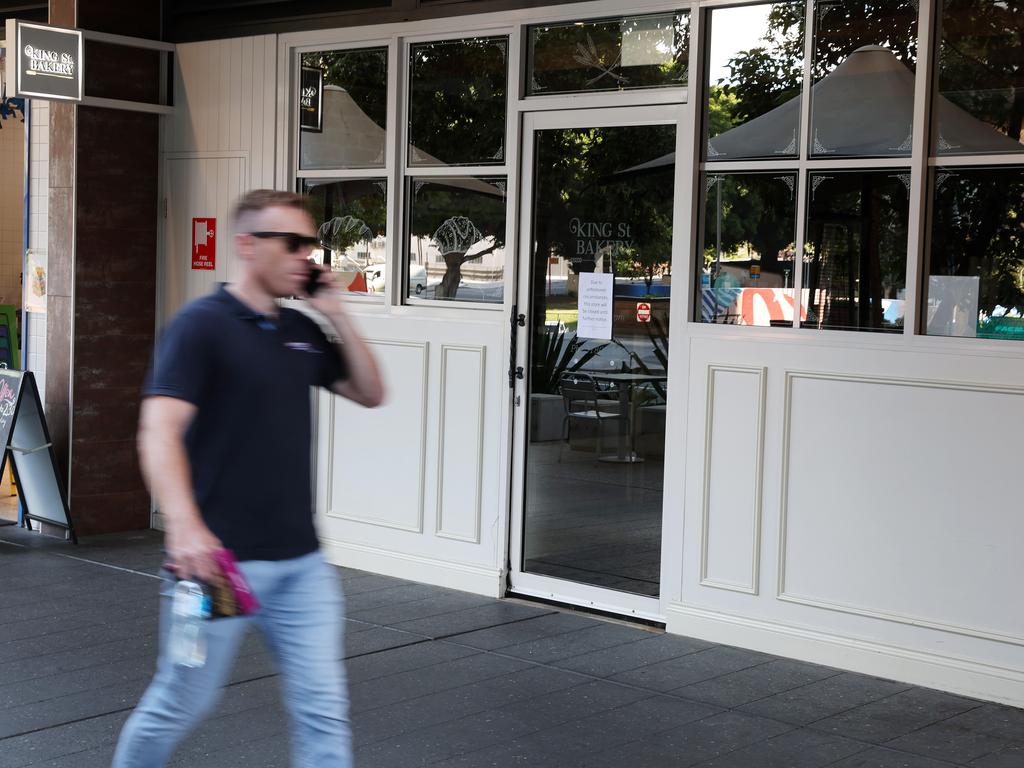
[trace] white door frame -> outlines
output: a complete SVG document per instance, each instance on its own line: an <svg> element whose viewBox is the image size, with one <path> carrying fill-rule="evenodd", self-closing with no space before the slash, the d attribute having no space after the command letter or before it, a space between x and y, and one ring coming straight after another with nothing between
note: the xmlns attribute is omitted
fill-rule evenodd
<svg viewBox="0 0 1024 768"><path fill-rule="evenodd" d="M528 444L528 376L515 381L515 399L511 483L509 587L511 593L555 601L621 615L659 622L665 621L665 559L663 554L661 598L653 598L526 572L522 570L526 459ZM685 104L663 104L650 106L565 110L524 114L521 136L521 179L519 209L519 243L517 285L518 311L527 317L525 326L516 328L518 339L516 365L528 371L532 304L531 281L535 131L580 128L658 125L671 124L676 126L678 146L679 131L685 130ZM664 543L667 506L663 503L662 534Z"/></svg>

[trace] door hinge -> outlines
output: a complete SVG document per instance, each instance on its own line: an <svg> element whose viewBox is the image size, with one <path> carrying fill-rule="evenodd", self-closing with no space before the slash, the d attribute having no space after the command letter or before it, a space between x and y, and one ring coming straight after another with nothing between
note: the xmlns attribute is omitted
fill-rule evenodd
<svg viewBox="0 0 1024 768"><path fill-rule="evenodd" d="M522 366L517 366L518 342L518 328L526 326L526 319L524 314L518 313L518 306L513 304L510 321L511 332L510 345L510 363L508 372L509 382L509 389L514 388L515 380L524 378L524 370Z"/></svg>

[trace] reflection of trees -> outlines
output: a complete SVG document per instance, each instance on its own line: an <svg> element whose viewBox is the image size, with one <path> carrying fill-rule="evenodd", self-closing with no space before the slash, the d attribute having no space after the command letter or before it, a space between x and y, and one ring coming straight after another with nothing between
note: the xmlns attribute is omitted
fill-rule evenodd
<svg viewBox="0 0 1024 768"><path fill-rule="evenodd" d="M431 237L432 242L436 245L446 266L446 270L441 282L435 292L435 298L455 298L461 281L461 270L463 265L469 261L480 258L498 248L497 241L483 250L468 254L472 247L486 238L476 227L470 219L463 216L455 216L442 223Z"/></svg>
<svg viewBox="0 0 1024 768"><path fill-rule="evenodd" d="M653 274L670 261L672 221L673 166L663 166L653 172L615 176L620 172L674 150L675 132L671 127L653 126L606 129L550 130L539 134L537 154L539 160L535 179L535 213L534 220L535 260L534 281L542 289L547 257L554 255L567 259L574 272L594 272L596 257L592 254L578 254L579 233L572 232L573 221L622 223L629 226L628 237L621 236L618 228L608 240L617 241L602 249L610 257L617 246L628 248L629 262L637 265L642 274Z"/></svg>
<svg viewBox="0 0 1024 768"><path fill-rule="evenodd" d="M412 237L428 237L439 250L447 269L435 293L435 298L456 299L461 279L461 269L466 264L504 246L505 236L506 208L505 197L497 192L504 179L452 180L448 183L443 179L430 180L417 179L412 182L412 199L410 223ZM467 256L467 251L483 240L491 240L490 245ZM481 189L469 189L457 186L464 183L479 184ZM493 193L485 191L488 183Z"/></svg>
<svg viewBox="0 0 1024 768"><path fill-rule="evenodd" d="M933 183L935 197L932 220L930 273L936 275L980 275L980 308L999 306L1024 308L1024 173L1019 166L1001 170L939 171ZM939 12L940 47L938 88L947 99L1016 140L1021 140L1024 111L1024 0L943 0ZM766 113L800 93L805 27L803 3L780 3L772 6L762 46L736 54L729 63L729 77L709 87L708 136L712 137ZM917 12L911 0L822 0L816 3L813 73L815 83L838 67L853 50L866 45L882 45L913 70L917 62ZM877 192L864 198L878 229L874 239L846 233L863 257L865 247L877 250L876 274L863 274L863 296L890 295L886 276L903 274L905 259L900 218L907 205L900 195L879 197ZM722 185L722 250L731 251L747 240L765 259L761 269L772 272L777 240L771 231L745 234L745 230L762 228L764 218L773 218L763 185ZM715 197L707 195L705 248L714 244ZM812 269L807 286L817 285L819 278ZM808 243L813 245L815 233L808 231Z"/></svg>
<svg viewBox="0 0 1024 768"><path fill-rule="evenodd" d="M1021 140L1024 106L1024 2L1017 0L994 2L990 0L945 0L940 22L942 35L940 54L939 90L957 105L1015 139Z"/></svg>
<svg viewBox="0 0 1024 768"><path fill-rule="evenodd" d="M688 62L689 14L664 14L660 15L596 22L581 25L556 25L535 30L533 45L533 92L538 94L571 92L582 90L609 90L658 86L669 84L685 83ZM624 36L640 34L652 29L671 29L672 43L666 63L623 66L622 45Z"/></svg>
<svg viewBox="0 0 1024 768"><path fill-rule="evenodd" d="M898 297L896 291L904 286L907 240L908 192L902 181L894 174L863 172L811 177L815 190L811 204L807 237L811 260L807 266L805 286L811 290L811 306L819 312L820 327L859 328L885 328L881 299ZM821 301L814 298L820 290Z"/></svg>
<svg viewBox="0 0 1024 768"><path fill-rule="evenodd" d="M653 276L670 262L671 252L674 166L664 165L649 172L621 172L674 151L675 131L672 126L646 126L640 127L549 130L538 132L534 181L534 251L532 272L534 332L533 346L534 362L551 344L550 333L543 324L549 300L545 286L549 256L558 256L568 261L574 273L594 272L597 259L595 254L579 256L580 222L613 223L610 243L599 243L605 269L621 276L643 276L648 287ZM576 360L576 365L585 362L589 357Z"/></svg>
<svg viewBox="0 0 1024 768"><path fill-rule="evenodd" d="M1024 310L1024 192L1024 174L1019 166L1005 169L978 169L937 172L933 184L936 190L931 239L931 275L980 276L979 308L990 312L997 305Z"/></svg>
<svg viewBox="0 0 1024 768"><path fill-rule="evenodd" d="M325 246L324 263L330 265L331 251L341 252L360 241L357 236L367 239L386 234L386 193L381 182L355 180L312 185L307 180L305 192L309 195L311 212L318 226L335 221L338 226L331 226L331 241L321 243ZM347 219L350 224L357 221L363 226L356 229L343 227L342 219Z"/></svg>
<svg viewBox="0 0 1024 768"><path fill-rule="evenodd" d="M763 45L736 54L727 64L730 74L725 80L712 84L710 90L711 102L708 137L712 138L734 126L747 122L772 110L799 95L803 72L804 7L802 3L778 3L772 6ZM718 13L735 13L735 11L719 11Z"/></svg>
<svg viewBox="0 0 1024 768"><path fill-rule="evenodd" d="M504 163L507 62L507 37L459 40L416 45L412 49L412 76L409 100L409 137L413 147L451 165Z"/></svg>
<svg viewBox="0 0 1024 768"><path fill-rule="evenodd" d="M355 103L381 128L386 127L388 78L387 73L387 48L347 51L328 51L302 54L302 66L318 67L324 70L324 85L336 85L346 90Z"/></svg>
<svg viewBox="0 0 1024 768"><path fill-rule="evenodd" d="M747 245L759 256L762 273L778 273L789 266L789 262L780 262L780 255L793 247L795 232L795 177L791 174L723 174L707 176L705 206L704 251L706 261L714 256L720 234L722 254L735 252L739 247ZM718 206L719 195L721 200L720 211Z"/></svg>

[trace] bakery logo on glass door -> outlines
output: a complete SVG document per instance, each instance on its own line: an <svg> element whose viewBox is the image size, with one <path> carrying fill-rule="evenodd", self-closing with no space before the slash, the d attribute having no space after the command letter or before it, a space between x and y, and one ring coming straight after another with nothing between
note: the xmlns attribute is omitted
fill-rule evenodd
<svg viewBox="0 0 1024 768"><path fill-rule="evenodd" d="M215 270L216 243L216 218L192 218L192 270Z"/></svg>

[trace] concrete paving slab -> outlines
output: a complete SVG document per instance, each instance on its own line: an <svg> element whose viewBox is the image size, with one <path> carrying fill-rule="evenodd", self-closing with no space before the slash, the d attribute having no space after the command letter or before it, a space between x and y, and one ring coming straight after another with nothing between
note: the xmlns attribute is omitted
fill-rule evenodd
<svg viewBox="0 0 1024 768"><path fill-rule="evenodd" d="M846 738L816 732L805 729L797 729L744 748L716 757L705 763L700 764L699 768L793 768L825 768L845 758L869 750L872 745Z"/></svg>
<svg viewBox="0 0 1024 768"><path fill-rule="evenodd" d="M776 719L796 725L806 725L910 689L909 685L846 672L744 705L740 709L746 712Z"/></svg>
<svg viewBox="0 0 1024 768"><path fill-rule="evenodd" d="M903 752L877 747L873 747L865 751L839 761L833 764L833 768L950 768L954 763L914 755Z"/></svg>
<svg viewBox="0 0 1024 768"><path fill-rule="evenodd" d="M355 740L362 768L424 765L479 768L488 766L658 768L897 768L1024 768L1024 711L650 630L547 606L494 600L346 569L337 569L351 607L345 629ZM26 533L0 532L0 768L107 768L120 727L152 675L157 647L159 536L151 532L93 539L78 547ZM216 712L183 744L171 765L232 768L288 765L288 724L274 660L255 630L247 636Z"/></svg>
<svg viewBox="0 0 1024 768"><path fill-rule="evenodd" d="M841 674L839 670L787 659L778 659L673 690L674 694L686 698L709 703L726 708L734 708Z"/></svg>

